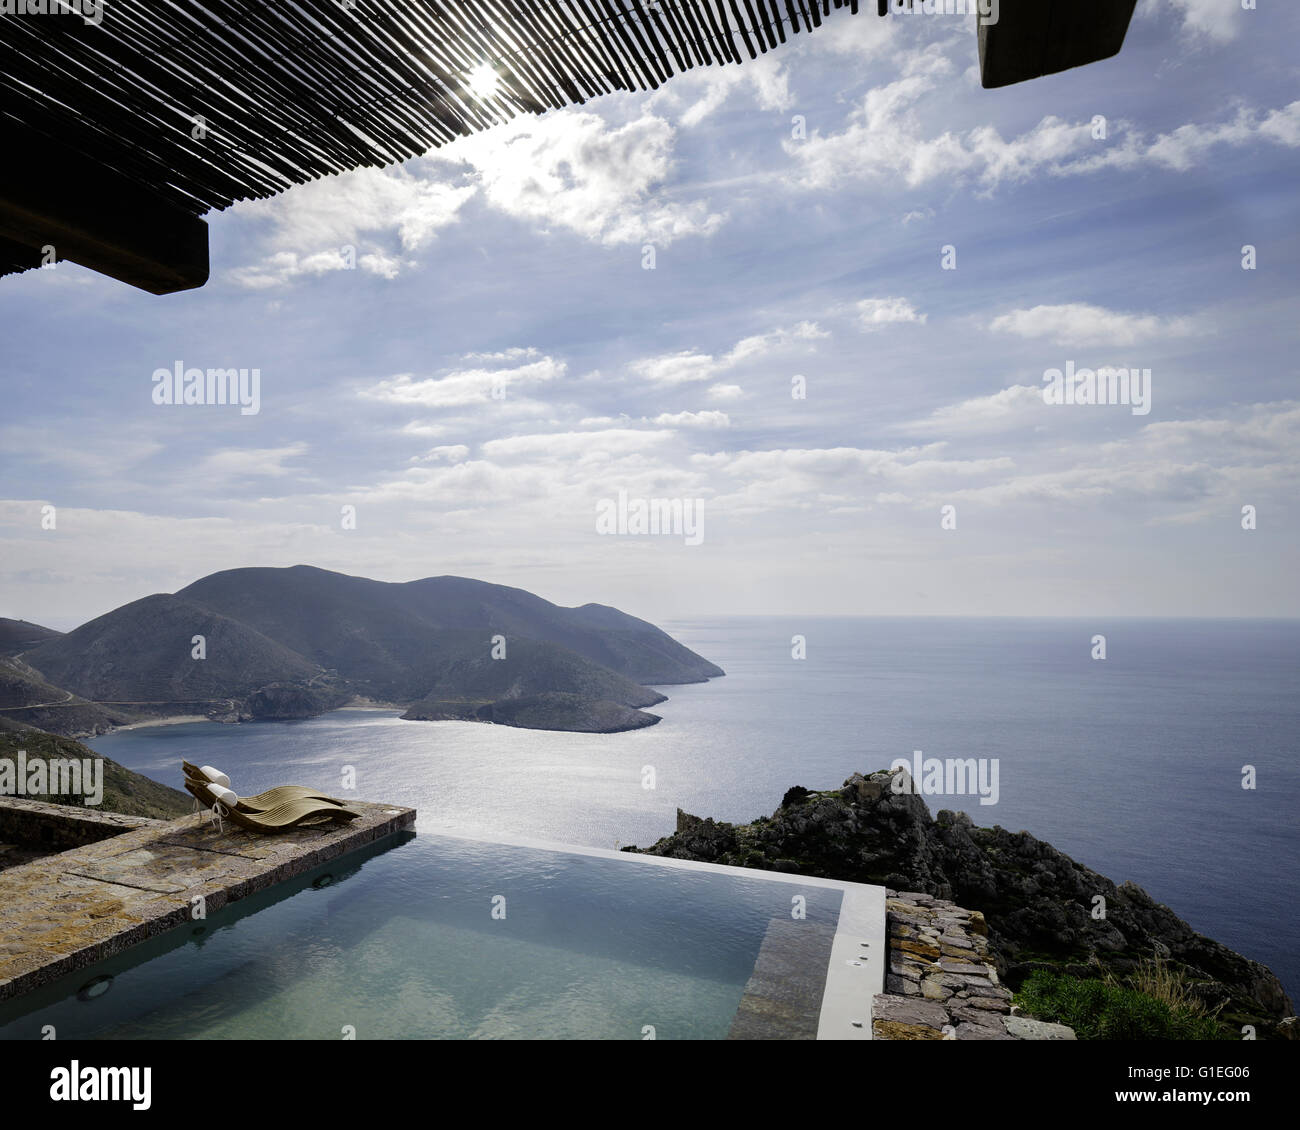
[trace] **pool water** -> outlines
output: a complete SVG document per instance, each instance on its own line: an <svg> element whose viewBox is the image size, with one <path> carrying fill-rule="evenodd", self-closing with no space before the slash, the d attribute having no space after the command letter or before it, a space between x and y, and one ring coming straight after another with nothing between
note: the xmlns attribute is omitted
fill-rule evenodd
<svg viewBox="0 0 1300 1130"><path fill-rule="evenodd" d="M795 896L804 897L807 923L835 926L843 897L839 889L528 847L406 832L249 899L0 1008L0 1039L39 1039L48 1025L60 1039L415 1039L462 1038L709 1039L726 1037L771 920L791 920Z"/></svg>

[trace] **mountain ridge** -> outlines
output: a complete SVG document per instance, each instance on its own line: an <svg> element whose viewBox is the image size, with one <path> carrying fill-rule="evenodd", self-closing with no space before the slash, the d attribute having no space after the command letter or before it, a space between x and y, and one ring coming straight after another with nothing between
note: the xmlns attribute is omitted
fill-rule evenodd
<svg viewBox="0 0 1300 1130"><path fill-rule="evenodd" d="M9 657L63 634L55 630L23 620L0 617L0 657Z"/></svg>
<svg viewBox="0 0 1300 1130"><path fill-rule="evenodd" d="M287 568L257 566L218 571L169 594L154 594L129 602L62 635L14 620L8 637L35 641L14 656L42 687L146 717L201 714L222 721L310 717L356 700L396 705L409 720L459 718L536 728L608 733L654 724L659 718L640 709L666 700L648 686L701 682L725 672L653 625L610 606L591 603L568 609L522 589L448 575L391 583L298 564Z"/></svg>

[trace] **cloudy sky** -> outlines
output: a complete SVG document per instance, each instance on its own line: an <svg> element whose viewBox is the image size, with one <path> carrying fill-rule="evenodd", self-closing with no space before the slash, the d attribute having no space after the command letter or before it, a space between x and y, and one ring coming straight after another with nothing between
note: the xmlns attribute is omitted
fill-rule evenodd
<svg viewBox="0 0 1300 1130"><path fill-rule="evenodd" d="M1300 9L1278 3L1243 12L1239 0L1142 0L1122 55L1100 64L998 91L979 88L974 24L963 18L836 13L825 27L750 65L694 70L653 95L617 95L475 136L397 167L347 174L210 216L213 278L203 289L159 299L68 264L0 281L5 399L0 422L0 614L67 628L117 605L227 567L308 563L391 581L451 572L520 586L567 605L597 600L658 620L715 614L1300 615L1296 489L1300 457L1297 41ZM259 369L261 409L153 404L153 371L175 365ZM1067 364L1151 369L1151 407L1044 404L1043 372ZM622 490L631 498L703 499L704 538L598 535L595 510ZM1242 506L1255 506L1257 529L1242 530ZM42 507L55 506L56 528L42 529Z"/></svg>

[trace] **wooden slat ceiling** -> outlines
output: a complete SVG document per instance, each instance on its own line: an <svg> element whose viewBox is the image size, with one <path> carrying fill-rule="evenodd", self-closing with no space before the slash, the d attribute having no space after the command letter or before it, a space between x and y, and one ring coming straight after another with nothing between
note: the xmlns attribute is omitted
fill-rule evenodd
<svg viewBox="0 0 1300 1130"><path fill-rule="evenodd" d="M390 165L517 116L575 104L612 91L653 90L674 74L697 66L742 62L777 47L793 34L817 28L837 9L857 13L856 0L270 0L104 0L102 24L91 26L73 13L0 17L0 115L7 140L16 132L62 145L125 176L194 217L243 199L268 197L296 184L357 167ZM498 77L497 92L483 96L472 81L487 63Z"/></svg>

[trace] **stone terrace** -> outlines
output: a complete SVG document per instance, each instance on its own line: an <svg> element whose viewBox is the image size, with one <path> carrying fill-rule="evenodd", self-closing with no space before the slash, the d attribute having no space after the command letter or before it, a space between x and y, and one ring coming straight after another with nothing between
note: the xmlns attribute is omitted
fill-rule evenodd
<svg viewBox="0 0 1300 1130"><path fill-rule="evenodd" d="M1075 1040L1071 1028L1012 1015L1011 992L1000 984L987 938L987 928L982 912L965 910L951 902L920 893L886 891L886 911L890 950L885 993L874 997L872 1019L874 1040Z"/></svg>
<svg viewBox="0 0 1300 1130"><path fill-rule="evenodd" d="M208 913L414 824L416 810L387 805L348 801L362 816L348 824L305 827L274 835L251 834L227 823L222 831L202 813L167 822L133 820L133 829L0 872L0 1000L10 999L191 920L193 900L201 896Z"/></svg>
<svg viewBox="0 0 1300 1130"><path fill-rule="evenodd" d="M101 811L94 809L7 796L0 799L0 871L50 855L140 828L164 825L165 821Z"/></svg>

